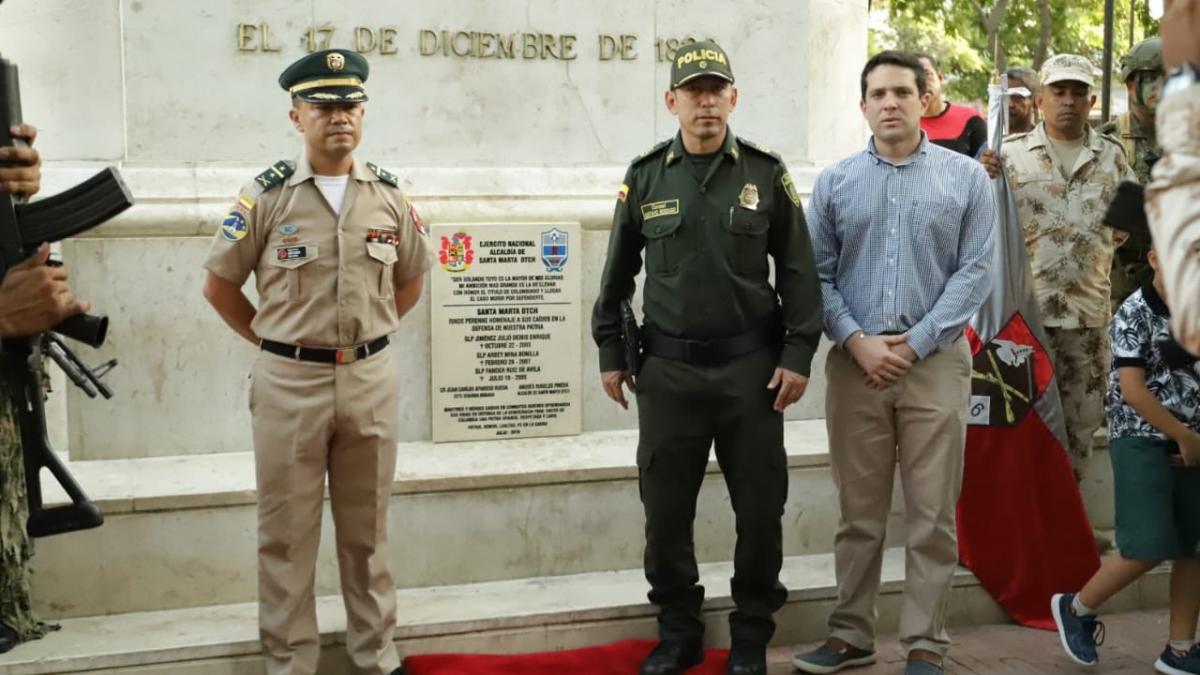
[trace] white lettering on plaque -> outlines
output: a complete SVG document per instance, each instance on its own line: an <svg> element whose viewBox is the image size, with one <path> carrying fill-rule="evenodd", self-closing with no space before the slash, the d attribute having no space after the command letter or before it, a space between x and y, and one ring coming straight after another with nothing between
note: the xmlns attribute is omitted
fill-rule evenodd
<svg viewBox="0 0 1200 675"><path fill-rule="evenodd" d="M431 232L436 258L432 270L431 303L433 438L434 442L579 434L581 430L581 239L579 223L432 225Z"/></svg>

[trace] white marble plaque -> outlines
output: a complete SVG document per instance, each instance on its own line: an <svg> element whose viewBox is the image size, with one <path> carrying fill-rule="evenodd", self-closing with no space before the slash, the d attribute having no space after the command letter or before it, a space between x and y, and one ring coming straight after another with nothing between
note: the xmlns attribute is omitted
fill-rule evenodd
<svg viewBox="0 0 1200 675"><path fill-rule="evenodd" d="M436 254L431 287L432 373L432 434L434 442L581 434L581 271L583 263L580 223L500 224L436 224L430 230Z"/></svg>

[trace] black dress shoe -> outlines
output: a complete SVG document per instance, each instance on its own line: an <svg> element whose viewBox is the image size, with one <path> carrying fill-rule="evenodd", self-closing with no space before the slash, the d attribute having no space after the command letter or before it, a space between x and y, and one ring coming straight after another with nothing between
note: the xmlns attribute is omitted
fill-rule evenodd
<svg viewBox="0 0 1200 675"><path fill-rule="evenodd" d="M18 636L15 630L4 624L0 623L0 654L6 653L18 644Z"/></svg>
<svg viewBox="0 0 1200 675"><path fill-rule="evenodd" d="M727 669L727 675L767 675L766 652L765 646L760 644L740 643L734 643L730 651Z"/></svg>
<svg viewBox="0 0 1200 675"><path fill-rule="evenodd" d="M660 642L651 652L641 664L640 675L680 675L689 668L700 663L703 659L703 652L699 641L677 641L671 640Z"/></svg>

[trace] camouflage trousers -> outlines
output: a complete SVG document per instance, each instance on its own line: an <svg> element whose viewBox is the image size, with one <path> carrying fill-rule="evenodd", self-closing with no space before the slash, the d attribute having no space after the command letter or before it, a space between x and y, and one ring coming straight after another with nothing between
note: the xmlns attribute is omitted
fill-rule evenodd
<svg viewBox="0 0 1200 675"><path fill-rule="evenodd" d="M16 631L20 642L38 638L54 627L38 621L33 615L30 599L30 574L29 563L33 553L33 542L27 535L25 527L28 513L23 461L13 403L7 391L0 393L0 622Z"/></svg>
<svg viewBox="0 0 1200 675"><path fill-rule="evenodd" d="M1109 340L1106 328L1089 328L1065 329L1046 327L1048 352L1053 362L1061 399L1068 441L1068 449L1077 480L1082 480L1087 459L1091 457L1095 434L1104 421L1104 402L1110 358Z"/></svg>

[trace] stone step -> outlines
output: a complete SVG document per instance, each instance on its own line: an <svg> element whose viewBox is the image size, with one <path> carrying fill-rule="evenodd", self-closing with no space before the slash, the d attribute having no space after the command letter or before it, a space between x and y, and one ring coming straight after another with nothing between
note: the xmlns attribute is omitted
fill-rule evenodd
<svg viewBox="0 0 1200 675"><path fill-rule="evenodd" d="M646 585L640 568L617 571L399 590L397 641L403 654L455 651L506 653L563 649L630 638L654 638L654 609L645 599ZM244 675L261 672L254 602L209 607L76 618L62 621L62 629L0 657L0 671L10 675L87 672L93 675L124 673L191 675ZM787 557L781 578L789 589L787 605L779 612L775 644L793 644L823 638L826 616L837 595L831 553ZM952 628L1005 621L1003 613L965 569L955 579L950 621ZM345 620L340 597L331 595L318 598L318 616L324 650L320 673L334 675L351 672L344 653ZM723 646L729 642L724 617L732 606L728 582L732 572L730 563L702 564L701 575L708 592L705 610L710 645ZM890 549L885 553L880 610L880 632L895 631L904 567L902 550ZM1166 575L1156 571L1110 604L1111 611L1164 606L1167 590Z"/></svg>
<svg viewBox="0 0 1200 675"><path fill-rule="evenodd" d="M447 444L401 443L391 506L389 540L391 567L401 588L425 587L636 568L641 564L644 522L637 489L636 431L593 432L577 437ZM35 559L34 594L38 609L48 616L61 618L251 602L256 596L255 565L256 536L253 455L247 452L176 457L74 462L69 467L106 514L106 523L99 529L39 540ZM791 487L786 513L786 555L829 552L837 519L836 499L828 472L825 428L821 420L786 424ZM731 559L735 530L728 495L714 460L700 498L696 526L698 559L704 563ZM317 578L319 595L339 592L332 524L326 506Z"/></svg>
<svg viewBox="0 0 1200 675"><path fill-rule="evenodd" d="M634 431L592 432L578 437L446 444L401 443L390 514L390 562L399 588L417 588L639 568L643 549L643 515L638 497ZM60 618L191 608L253 601L256 596L255 557L256 540L253 456L248 452L209 455L73 462L70 468L107 515L105 525L99 529L38 540L34 568L35 607L45 616ZM838 517L836 495L829 473L824 422L819 420L786 423L785 441L789 457L789 495L784 517L784 555L795 556L830 552ZM696 525L696 551L700 562L716 562L732 558L734 521L717 465L713 461L699 500ZM319 595L339 592L332 526L326 506L316 584ZM897 488L888 542L903 542L902 506ZM65 499L47 479L46 495Z"/></svg>

